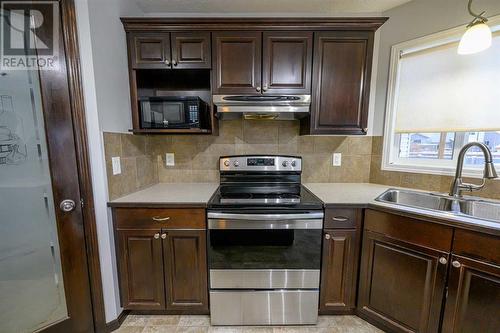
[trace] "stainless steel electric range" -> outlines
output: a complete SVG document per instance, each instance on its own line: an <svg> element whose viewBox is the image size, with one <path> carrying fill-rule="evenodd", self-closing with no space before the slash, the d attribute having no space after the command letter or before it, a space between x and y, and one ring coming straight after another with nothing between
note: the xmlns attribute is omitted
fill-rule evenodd
<svg viewBox="0 0 500 333"><path fill-rule="evenodd" d="M220 186L208 204L208 261L210 277L210 301L211 321L213 325L279 325L314 324L317 320L318 311L323 211L323 203L301 184L302 161L300 157L286 156L228 156L220 158Z"/></svg>

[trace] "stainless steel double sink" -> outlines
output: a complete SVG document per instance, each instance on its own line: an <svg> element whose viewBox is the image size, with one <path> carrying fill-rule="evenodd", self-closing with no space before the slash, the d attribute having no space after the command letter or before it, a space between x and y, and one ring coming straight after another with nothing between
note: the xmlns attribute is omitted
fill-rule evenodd
<svg viewBox="0 0 500 333"><path fill-rule="evenodd" d="M474 218L500 223L500 201L493 201L470 197L463 197L457 198L437 193L413 191L409 190L389 189L378 197L377 196L376 201L426 210L443 212L458 216Z"/></svg>

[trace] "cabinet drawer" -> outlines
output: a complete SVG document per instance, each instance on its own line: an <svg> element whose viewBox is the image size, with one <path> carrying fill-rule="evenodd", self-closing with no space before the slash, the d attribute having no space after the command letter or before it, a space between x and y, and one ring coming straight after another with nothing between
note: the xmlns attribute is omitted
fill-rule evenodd
<svg viewBox="0 0 500 333"><path fill-rule="evenodd" d="M456 229L454 236L453 247L453 253L456 254L481 260L500 265L500 237L467 230Z"/></svg>
<svg viewBox="0 0 500 333"><path fill-rule="evenodd" d="M324 228L339 228L354 229L358 227L362 215L361 210L357 209L341 208L333 208L331 209L326 209L325 214Z"/></svg>
<svg viewBox="0 0 500 333"><path fill-rule="evenodd" d="M115 208L113 212L115 223L115 227L118 229L161 229L206 229L205 209L174 209L152 208Z"/></svg>

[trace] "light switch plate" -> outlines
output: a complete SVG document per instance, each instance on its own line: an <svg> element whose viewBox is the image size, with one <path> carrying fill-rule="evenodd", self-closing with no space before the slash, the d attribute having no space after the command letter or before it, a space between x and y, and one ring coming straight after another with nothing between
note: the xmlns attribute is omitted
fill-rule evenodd
<svg viewBox="0 0 500 333"><path fill-rule="evenodd" d="M166 166L175 166L175 157L174 153L166 153L165 158L165 162Z"/></svg>
<svg viewBox="0 0 500 333"><path fill-rule="evenodd" d="M340 153L334 153L333 155L332 162L333 166L341 166L342 160L342 154Z"/></svg>
<svg viewBox="0 0 500 333"><path fill-rule="evenodd" d="M113 175L117 175L121 174L121 164L120 157L112 157L112 169Z"/></svg>

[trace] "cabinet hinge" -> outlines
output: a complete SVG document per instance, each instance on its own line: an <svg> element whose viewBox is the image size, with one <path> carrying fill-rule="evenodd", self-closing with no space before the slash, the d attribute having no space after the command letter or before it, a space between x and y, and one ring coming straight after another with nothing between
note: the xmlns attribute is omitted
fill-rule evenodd
<svg viewBox="0 0 500 333"><path fill-rule="evenodd" d="M80 198L80 202L82 209L84 206L84 199L82 198Z"/></svg>

